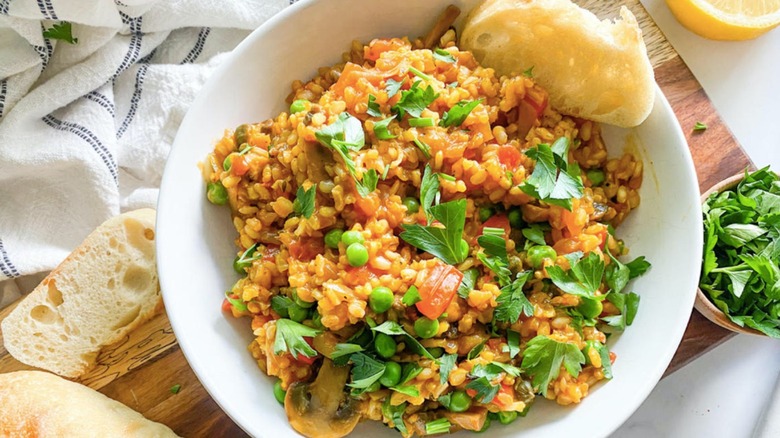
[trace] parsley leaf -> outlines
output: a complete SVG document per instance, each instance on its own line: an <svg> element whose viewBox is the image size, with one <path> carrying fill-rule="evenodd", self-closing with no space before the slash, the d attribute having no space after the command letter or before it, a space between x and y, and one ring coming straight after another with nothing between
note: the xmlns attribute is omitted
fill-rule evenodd
<svg viewBox="0 0 780 438"><path fill-rule="evenodd" d="M311 186L307 191L301 186L298 187L296 194L296 198L293 203L293 209L295 213L303 216L308 219L312 216L315 206L316 184Z"/></svg>
<svg viewBox="0 0 780 438"><path fill-rule="evenodd" d="M225 298L236 310L240 312L244 312L248 310L247 306L241 299L235 298L231 291L225 291Z"/></svg>
<svg viewBox="0 0 780 438"><path fill-rule="evenodd" d="M389 131L388 127L391 121L395 119L395 116L392 116L385 119L375 122L373 128L374 133L378 140L387 140L392 139L397 137L390 132Z"/></svg>
<svg viewBox="0 0 780 438"><path fill-rule="evenodd" d="M379 105L376 102L376 97L369 93L367 105L367 109L366 113L371 116L376 117L381 117L382 115Z"/></svg>
<svg viewBox="0 0 780 438"><path fill-rule="evenodd" d="M545 234L545 227L539 224L532 224L527 228L522 229L522 233L525 238L530 242L540 245L547 245L544 234ZM526 251L530 245L526 245Z"/></svg>
<svg viewBox="0 0 780 438"><path fill-rule="evenodd" d="M444 113L438 125L445 127L460 126L475 107L482 102L482 99L471 101L461 101Z"/></svg>
<svg viewBox="0 0 780 438"><path fill-rule="evenodd" d="M301 355L308 357L315 357L318 353L303 339L306 337L313 337L321 333L321 330L314 329L288 319L280 319L276 321L276 333L273 348L274 354L279 355L285 352L289 352L296 360Z"/></svg>
<svg viewBox="0 0 780 438"><path fill-rule="evenodd" d="M365 136L361 121L347 112L342 112L338 117L336 121L331 124L324 127L315 133L315 137L323 144L333 149L336 144L345 146L348 150L359 151L365 144Z"/></svg>
<svg viewBox="0 0 780 438"><path fill-rule="evenodd" d="M397 385L390 387L391 390L413 397L419 397L420 393L418 388L413 385Z"/></svg>
<svg viewBox="0 0 780 438"><path fill-rule="evenodd" d="M433 217L444 225L444 228L433 226L424 226L417 224L402 224L403 231L399 236L406 242L439 258L449 264L454 265L462 262L466 256L461 250L461 244L464 226L465 226L466 200L462 199L432 206L428 210Z"/></svg>
<svg viewBox="0 0 780 438"><path fill-rule="evenodd" d="M170 392L173 394L177 394L180 392L181 388L181 384L175 384L170 388Z"/></svg>
<svg viewBox="0 0 780 438"><path fill-rule="evenodd" d="M481 403L486 404L493 400L497 394L499 389L499 385L494 385L485 377L480 377L480 378L470 381L465 388L474 390L476 392L475 399Z"/></svg>
<svg viewBox="0 0 780 438"><path fill-rule="evenodd" d="M612 366L609 354L609 350L607 346L597 341L593 341L591 345L596 349L598 353L602 363L602 371L605 378L609 379L613 379Z"/></svg>
<svg viewBox="0 0 780 438"><path fill-rule="evenodd" d="M472 348L467 354L467 360L471 360L479 356L482 351L483 351L487 341L487 339L486 339Z"/></svg>
<svg viewBox="0 0 780 438"><path fill-rule="evenodd" d="M522 75L529 78L533 78L533 72L534 66L531 66L531 67L523 71Z"/></svg>
<svg viewBox="0 0 780 438"><path fill-rule="evenodd" d="M413 143L417 146L426 158L426 159L430 159L431 158L430 147L425 143L417 138L413 138Z"/></svg>
<svg viewBox="0 0 780 438"><path fill-rule="evenodd" d="M637 313L640 300L640 296L633 292L626 294L614 292L609 292L606 296L607 300L615 305L622 312L618 315L615 315L602 318L607 324L620 330L625 330L626 327L631 325Z"/></svg>
<svg viewBox="0 0 780 438"><path fill-rule="evenodd" d="M595 292L600 286L604 270L604 264L599 255L591 251L588 256L571 263L571 270L565 271L559 266L551 266L546 268L549 277L558 288L567 293L587 298L595 298Z"/></svg>
<svg viewBox="0 0 780 438"><path fill-rule="evenodd" d="M345 356L349 356L355 353L364 351L363 347L359 345L350 343L340 343L336 344L333 350L330 355L330 359L337 359Z"/></svg>
<svg viewBox="0 0 780 438"><path fill-rule="evenodd" d="M514 366L498 362L493 362L486 364L478 364L473 367L468 376L474 379L466 385L466 389L472 389L476 391L475 398L481 403L489 403L497 394L499 390L501 380L503 380L503 373L516 377L520 375L521 370Z"/></svg>
<svg viewBox="0 0 780 438"><path fill-rule="evenodd" d="M288 310L293 304L293 300L287 296L281 295L274 295L271 300L271 308L277 313L283 317L288 317Z"/></svg>
<svg viewBox="0 0 780 438"><path fill-rule="evenodd" d="M707 129L707 125L701 122L696 122L693 129L694 132L701 132L706 130Z"/></svg>
<svg viewBox="0 0 780 438"><path fill-rule="evenodd" d="M529 341L523 353L522 369L532 377L532 383L536 391L541 391L542 395L546 396L549 383L557 378L562 364L570 375L576 378L581 370L581 365L585 363L585 358L583 354L574 344L558 342L546 336L538 335Z"/></svg>
<svg viewBox="0 0 780 438"><path fill-rule="evenodd" d="M475 268L465 270L462 281L458 289L457 294L462 298L467 299L470 292L475 287L477 280L479 276L479 271Z"/></svg>
<svg viewBox="0 0 780 438"><path fill-rule="evenodd" d="M518 320L521 314L528 316L532 316L535 309L523 292L523 287L532 274L530 270L518 274L515 281L501 289L501 293L496 300L498 304L495 309L494 316L495 320L499 322L506 322L513 324Z"/></svg>
<svg viewBox="0 0 780 438"><path fill-rule="evenodd" d="M440 184L437 173L433 172L430 165L426 164L421 181L420 188L420 200L421 208L428 218L429 225L431 221L430 207L434 204L435 197L439 190Z"/></svg>
<svg viewBox="0 0 780 438"><path fill-rule="evenodd" d="M365 389L371 386L372 384L380 379L385 370L385 364L363 353L359 352L352 354L350 361L354 364L351 371L352 381L348 386L358 389Z"/></svg>
<svg viewBox="0 0 780 438"><path fill-rule="evenodd" d="M564 207L571 211L571 199L583 197L583 187L579 167L576 163L568 164L567 157L569 141L566 137L560 137L551 147L545 144L540 144L536 147L527 150L525 154L536 161L532 174L520 187L525 193L547 203Z"/></svg>
<svg viewBox="0 0 780 438"><path fill-rule="evenodd" d="M408 362L403 365L401 379L398 385L403 385L407 383L416 377L422 372L423 368L419 364L412 362Z"/></svg>
<svg viewBox="0 0 780 438"><path fill-rule="evenodd" d="M64 21L57 24L55 24L50 28L43 32L43 36L47 38L59 40L66 42L70 44L77 44L79 39L72 36L72 26L70 22Z"/></svg>
<svg viewBox="0 0 780 438"><path fill-rule="evenodd" d="M448 51L440 48L436 48L433 53L433 57L434 59L448 63L455 63L456 61L455 57Z"/></svg>
<svg viewBox="0 0 780 438"><path fill-rule="evenodd" d="M378 326L371 329L373 331L383 333L389 335L393 335L404 336L408 349L415 353L430 359L434 359L430 352L415 338L405 331L397 322L391 321L386 321Z"/></svg>
<svg viewBox="0 0 780 438"><path fill-rule="evenodd" d="M507 330L507 337L508 351L510 355L510 358L514 358L519 354L520 350L520 336L518 332L511 330Z"/></svg>
<svg viewBox="0 0 780 438"><path fill-rule="evenodd" d="M403 415L407 407L408 403L404 402L399 405L394 406L390 403L391 397L387 396L382 406L382 414L386 419L391 420L389 424L397 429L404 437L409 434L403 419Z"/></svg>
<svg viewBox="0 0 780 438"><path fill-rule="evenodd" d="M387 78L385 89L388 95L388 99L389 99L396 95L400 90L402 86L406 81L406 78L404 78L400 81L396 81L391 78Z"/></svg>
<svg viewBox="0 0 780 438"><path fill-rule="evenodd" d="M405 306L410 307L422 300L421 296L420 296L418 288L414 285L413 285L408 288L406 292L402 298L402 302Z"/></svg>
<svg viewBox="0 0 780 438"><path fill-rule="evenodd" d="M446 354L439 358L438 362L440 367L439 371L440 375L440 382L443 386L448 380L450 372L454 369L457 359L457 354L453 353L454 354Z"/></svg>
<svg viewBox="0 0 780 438"><path fill-rule="evenodd" d="M416 81L409 90L405 90L401 92L401 96L397 103L391 109L398 114L401 119L406 113L413 117L420 118L422 111L426 109L439 95L430 84L424 89L420 88L421 81Z"/></svg>
<svg viewBox="0 0 780 438"><path fill-rule="evenodd" d="M651 265L649 262L647 262L644 256L641 256L626 264L629 270L629 280L640 276L647 272Z"/></svg>
<svg viewBox="0 0 780 438"><path fill-rule="evenodd" d="M506 231L501 228L484 227L482 234L477 239L478 244L485 250L485 253L491 256L499 258L503 263L508 265L508 255L506 247L506 241L503 235Z"/></svg>
<svg viewBox="0 0 780 438"><path fill-rule="evenodd" d="M375 169L370 169L364 173L361 181L356 181L356 187L360 195L365 198L372 192L376 189L378 183L379 177L378 173Z"/></svg>

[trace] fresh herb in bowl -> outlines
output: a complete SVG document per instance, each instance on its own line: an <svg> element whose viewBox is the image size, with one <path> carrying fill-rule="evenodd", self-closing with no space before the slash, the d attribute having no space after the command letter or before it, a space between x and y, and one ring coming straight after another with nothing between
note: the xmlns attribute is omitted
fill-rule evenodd
<svg viewBox="0 0 780 438"><path fill-rule="evenodd" d="M727 185L708 196L703 205L704 227L704 257L700 282L700 291L737 326L750 328L774 338L780 338L780 178L766 167L752 173L746 171L744 177L735 185Z"/></svg>

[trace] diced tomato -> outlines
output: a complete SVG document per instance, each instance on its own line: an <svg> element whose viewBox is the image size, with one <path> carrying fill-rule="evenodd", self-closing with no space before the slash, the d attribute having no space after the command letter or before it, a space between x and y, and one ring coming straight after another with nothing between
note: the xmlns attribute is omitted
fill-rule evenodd
<svg viewBox="0 0 780 438"><path fill-rule="evenodd" d="M539 94L527 93L523 100L532 106L536 112L536 116L537 118L541 117L545 110L548 103L548 97L547 93L537 93Z"/></svg>
<svg viewBox="0 0 780 438"><path fill-rule="evenodd" d="M264 253L262 257L262 261L267 262L271 262L271 263L275 262L276 255L279 254L280 250L279 246L275 245L267 245Z"/></svg>
<svg viewBox="0 0 780 438"><path fill-rule="evenodd" d="M500 400L499 395L503 394L507 394L511 396L514 401L514 389L511 385L507 385L502 383L496 396L491 402L500 408L504 408L506 407Z"/></svg>
<svg viewBox="0 0 780 438"><path fill-rule="evenodd" d="M231 167L230 169L232 174L236 176L242 176L248 172L249 168L244 156L236 154L231 158Z"/></svg>
<svg viewBox="0 0 780 438"><path fill-rule="evenodd" d="M292 242L288 247L289 253L292 258L302 261L310 261L320 254L324 253L325 248L323 239L317 238L303 237Z"/></svg>
<svg viewBox="0 0 780 438"><path fill-rule="evenodd" d="M343 69L338 81L332 86L332 90L338 95L343 95L344 91L347 86L354 86L360 79L364 79L378 87L381 82L384 78L383 74L373 69L368 69L354 63L348 62Z"/></svg>
<svg viewBox="0 0 780 438"><path fill-rule="evenodd" d="M613 364L614 364L615 361L617 356L616 355L615 353L610 351L609 353L610 363Z"/></svg>
<svg viewBox="0 0 780 438"><path fill-rule="evenodd" d="M346 270L347 273L346 282L351 285L361 285L365 284L374 278L377 278L377 274L370 269L367 265L357 268L350 268Z"/></svg>
<svg viewBox="0 0 780 438"><path fill-rule="evenodd" d="M519 166L522 160L522 153L512 145L504 145L499 148L498 153L499 162L508 168L515 169Z"/></svg>
<svg viewBox="0 0 780 438"><path fill-rule="evenodd" d="M601 243L599 244L600 250L604 251L608 236L608 230L605 228L596 234L599 238Z"/></svg>
<svg viewBox="0 0 780 438"><path fill-rule="evenodd" d="M225 312L231 312L232 314L232 306L230 302L225 298L222 303L221 308L222 311Z"/></svg>
<svg viewBox="0 0 780 438"><path fill-rule="evenodd" d="M368 46L364 48L364 59L368 60L375 61L380 57L381 53L398 50L398 49L409 45L401 39L395 38L390 39L375 39L370 42Z"/></svg>
<svg viewBox="0 0 780 438"><path fill-rule="evenodd" d="M505 342L503 338L492 338L487 341L487 344L490 350L495 351L493 352L501 353L501 343Z"/></svg>
<svg viewBox="0 0 780 438"><path fill-rule="evenodd" d="M510 222L506 214L500 213L499 214L495 214L482 224L482 228L480 230L479 235L482 235L484 228L501 228L505 230L505 236L508 236L511 230Z"/></svg>
<svg viewBox="0 0 780 438"><path fill-rule="evenodd" d="M296 360L301 363L308 365L312 365L319 355L318 354L312 357L309 357L302 354L299 354L297 359ZM309 337L304 337L304 339L313 349L313 338Z"/></svg>
<svg viewBox="0 0 780 438"><path fill-rule="evenodd" d="M446 310L456 293L461 283L463 277L463 273L453 266L441 262L437 262L433 269L431 269L427 278L419 289L421 300L416 305L419 312L431 319L437 319Z"/></svg>

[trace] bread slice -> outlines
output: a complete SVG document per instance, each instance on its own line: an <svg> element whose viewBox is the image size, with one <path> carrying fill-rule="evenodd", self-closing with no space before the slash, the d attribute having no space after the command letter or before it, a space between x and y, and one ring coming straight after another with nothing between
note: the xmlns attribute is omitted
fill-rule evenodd
<svg viewBox="0 0 780 438"><path fill-rule="evenodd" d="M141 414L114 400L90 388L42 371L19 371L10 373L0 374L0 436L5 437L141 437L147 438L177 436L173 431L164 425L146 419Z"/></svg>
<svg viewBox="0 0 780 438"><path fill-rule="evenodd" d="M13 310L1 325L5 347L12 356L23 363L69 377L78 377L90 369L102 347L114 343L163 308L157 275L155 253L155 210L143 209L123 214L108 220L96 229Z"/></svg>
<svg viewBox="0 0 780 438"><path fill-rule="evenodd" d="M460 41L461 48L471 51L483 66L494 68L499 75L517 75L532 68L533 78L548 91L553 108L570 115L623 127L636 126L646 119L653 107L655 92L654 75L636 19L627 8L621 7L620 13L621 19L600 21L595 15L567 0L487 0L474 9L465 21Z"/></svg>

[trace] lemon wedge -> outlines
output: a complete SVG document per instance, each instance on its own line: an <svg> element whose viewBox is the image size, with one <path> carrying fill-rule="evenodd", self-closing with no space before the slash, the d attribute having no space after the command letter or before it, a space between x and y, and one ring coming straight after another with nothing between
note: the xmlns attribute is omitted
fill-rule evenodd
<svg viewBox="0 0 780 438"><path fill-rule="evenodd" d="M730 41L753 39L767 32L780 24L780 0L754 0L750 1L740 0L665 0L668 6L679 22L692 31L706 38L718 40L732 40Z"/></svg>

